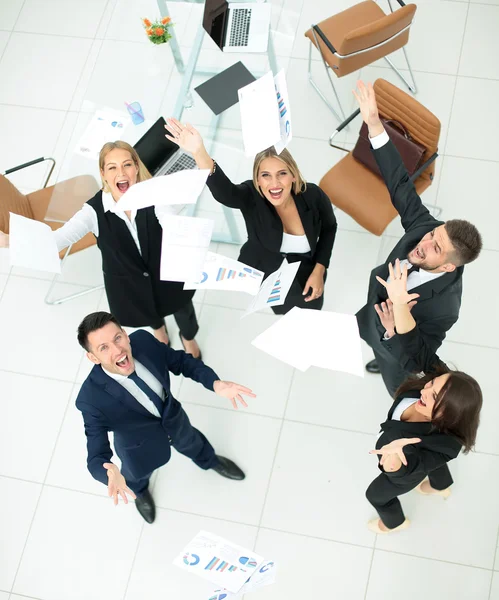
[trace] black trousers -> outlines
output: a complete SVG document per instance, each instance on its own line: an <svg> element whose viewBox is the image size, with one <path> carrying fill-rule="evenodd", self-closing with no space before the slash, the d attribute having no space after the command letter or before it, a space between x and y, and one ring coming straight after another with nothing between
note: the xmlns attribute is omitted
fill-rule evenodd
<svg viewBox="0 0 499 600"><path fill-rule="evenodd" d="M193 427L185 411L181 409L175 418L175 424L171 428L175 430L175 434L168 435L168 441L178 452L193 460L196 465L204 470L210 469L216 465L218 461L214 449L202 432ZM147 490L152 472L138 479L133 477L128 471L125 464L123 464L121 471L126 480L128 486L138 497Z"/></svg>
<svg viewBox="0 0 499 600"><path fill-rule="evenodd" d="M366 492L366 496L368 500L376 510L385 526L391 529L396 528L404 522L405 518L398 496L407 493L416 487L427 476L423 473L415 473L407 477L390 477L383 472L372 482ZM454 483L448 467L446 464L428 474L430 484L434 489L443 490L449 487Z"/></svg>
<svg viewBox="0 0 499 600"><path fill-rule="evenodd" d="M393 399L394 394L398 387L410 376L415 374L402 368L399 363L394 360L393 357L385 358L383 354L373 350L375 358L379 366L382 378L389 393Z"/></svg>
<svg viewBox="0 0 499 600"><path fill-rule="evenodd" d="M173 314L175 320L179 328L180 334L185 340L189 341L194 339L199 329L194 306L192 300L191 300L178 311ZM151 324L151 329L160 329L165 323L163 319L160 323Z"/></svg>

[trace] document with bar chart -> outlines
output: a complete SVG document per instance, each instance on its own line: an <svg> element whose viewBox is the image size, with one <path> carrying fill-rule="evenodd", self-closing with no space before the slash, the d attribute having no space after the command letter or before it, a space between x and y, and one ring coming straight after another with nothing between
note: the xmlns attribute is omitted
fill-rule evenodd
<svg viewBox="0 0 499 600"><path fill-rule="evenodd" d="M210 289L232 291L241 291L253 295L257 294L264 277L264 273L241 262L213 252L208 252L205 261L201 278L197 281L189 281L184 283L184 289Z"/></svg>
<svg viewBox="0 0 499 600"><path fill-rule="evenodd" d="M262 284L258 293L252 301L242 318L256 311L269 307L282 305L285 301L297 272L301 262L288 263L285 258L279 269L267 277Z"/></svg>
<svg viewBox="0 0 499 600"><path fill-rule="evenodd" d="M257 570L264 558L247 549L209 532L201 531L184 549L174 560L173 564L236 594L248 580Z"/></svg>

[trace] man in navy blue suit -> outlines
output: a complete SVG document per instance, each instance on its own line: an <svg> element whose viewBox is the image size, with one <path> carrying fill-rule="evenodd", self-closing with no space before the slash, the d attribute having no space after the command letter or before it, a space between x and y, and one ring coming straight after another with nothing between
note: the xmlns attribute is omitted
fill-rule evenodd
<svg viewBox="0 0 499 600"><path fill-rule="evenodd" d="M188 377L200 383L220 396L230 399L234 408L239 404L248 406L240 394L255 397L250 389L232 382L221 381L215 372L201 361L182 351L176 351L158 341L146 331L138 330L128 336L114 316L106 312L95 312L84 318L78 329L78 342L87 351L87 356L95 365L80 389L75 405L83 414L88 453L87 466L93 477L108 486L108 493L117 505L119 496L128 504L127 494L135 499L138 511L149 524L155 520L155 505L148 488L149 480L154 470L167 463L171 455L170 446L190 458L202 469L212 469L228 479L241 480L246 477L241 469L227 458L216 455L214 449L204 435L191 425L187 415L177 400L171 394L169 373ZM113 431L115 449L122 462L121 472L111 461L113 455L108 438L108 431Z"/></svg>

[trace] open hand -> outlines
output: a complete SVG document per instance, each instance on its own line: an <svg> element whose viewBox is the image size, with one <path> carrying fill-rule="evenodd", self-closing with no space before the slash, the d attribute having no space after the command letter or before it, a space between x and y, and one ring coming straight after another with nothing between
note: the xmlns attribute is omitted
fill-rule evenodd
<svg viewBox="0 0 499 600"><path fill-rule="evenodd" d="M128 503L127 493L131 498L136 499L135 493L127 487L125 479L119 470L117 466L112 463L104 463L103 466L107 470L108 480L108 495L113 498L114 506L118 505L118 499L120 495L126 505Z"/></svg>
<svg viewBox="0 0 499 600"><path fill-rule="evenodd" d="M165 128L171 135L165 134L165 137L171 141L179 145L181 149L194 155L204 148L204 144L200 134L192 125L188 124L184 125L174 118L168 118L166 122Z"/></svg>
<svg viewBox="0 0 499 600"><path fill-rule="evenodd" d="M419 298L419 294L415 293L409 294L407 290L407 263L401 270L399 258L395 260L395 269L390 262L388 266L390 282L384 280L378 276L376 276L377 281L386 288L390 300L395 304L400 305L407 304ZM414 306L415 302L413 302L411 308Z"/></svg>
<svg viewBox="0 0 499 600"><path fill-rule="evenodd" d="M380 449L371 450L369 454L377 454L381 455L380 463L381 467L391 456L395 456L405 465L407 465L407 460L403 451L403 448L407 445L415 444L421 442L421 438L401 438L381 447Z"/></svg>
<svg viewBox="0 0 499 600"><path fill-rule="evenodd" d="M372 83L368 83L367 86L360 79L357 83L357 91L353 89L353 94L357 100L364 122L368 125L370 137L373 137L383 132L384 128L381 122L378 111L375 94Z"/></svg>
<svg viewBox="0 0 499 600"><path fill-rule="evenodd" d="M375 304L374 307L380 319L381 323L387 332L389 337L395 336L395 318L393 308L393 302L388 298L387 301L380 304ZM409 310L412 310L413 306L417 303L416 299L408 303Z"/></svg>
<svg viewBox="0 0 499 600"><path fill-rule="evenodd" d="M234 408L238 410L237 401L244 407L248 406L244 399L242 398L241 393L250 397L255 398L256 396L249 388L233 382L217 380L214 384L214 392L218 395L230 399Z"/></svg>

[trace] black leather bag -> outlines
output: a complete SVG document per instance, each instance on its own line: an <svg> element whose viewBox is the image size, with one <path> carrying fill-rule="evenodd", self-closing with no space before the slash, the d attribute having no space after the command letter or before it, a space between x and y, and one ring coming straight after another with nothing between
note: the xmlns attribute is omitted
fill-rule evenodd
<svg viewBox="0 0 499 600"><path fill-rule="evenodd" d="M384 127L388 135L396 147L400 154L403 162L410 176L416 172L423 162L423 158L426 151L425 147L412 139L412 138L403 125L394 120L381 119ZM377 175L381 175L373 154L371 144L368 135L368 127L364 122L359 132L359 137L353 151L353 157L364 165Z"/></svg>

